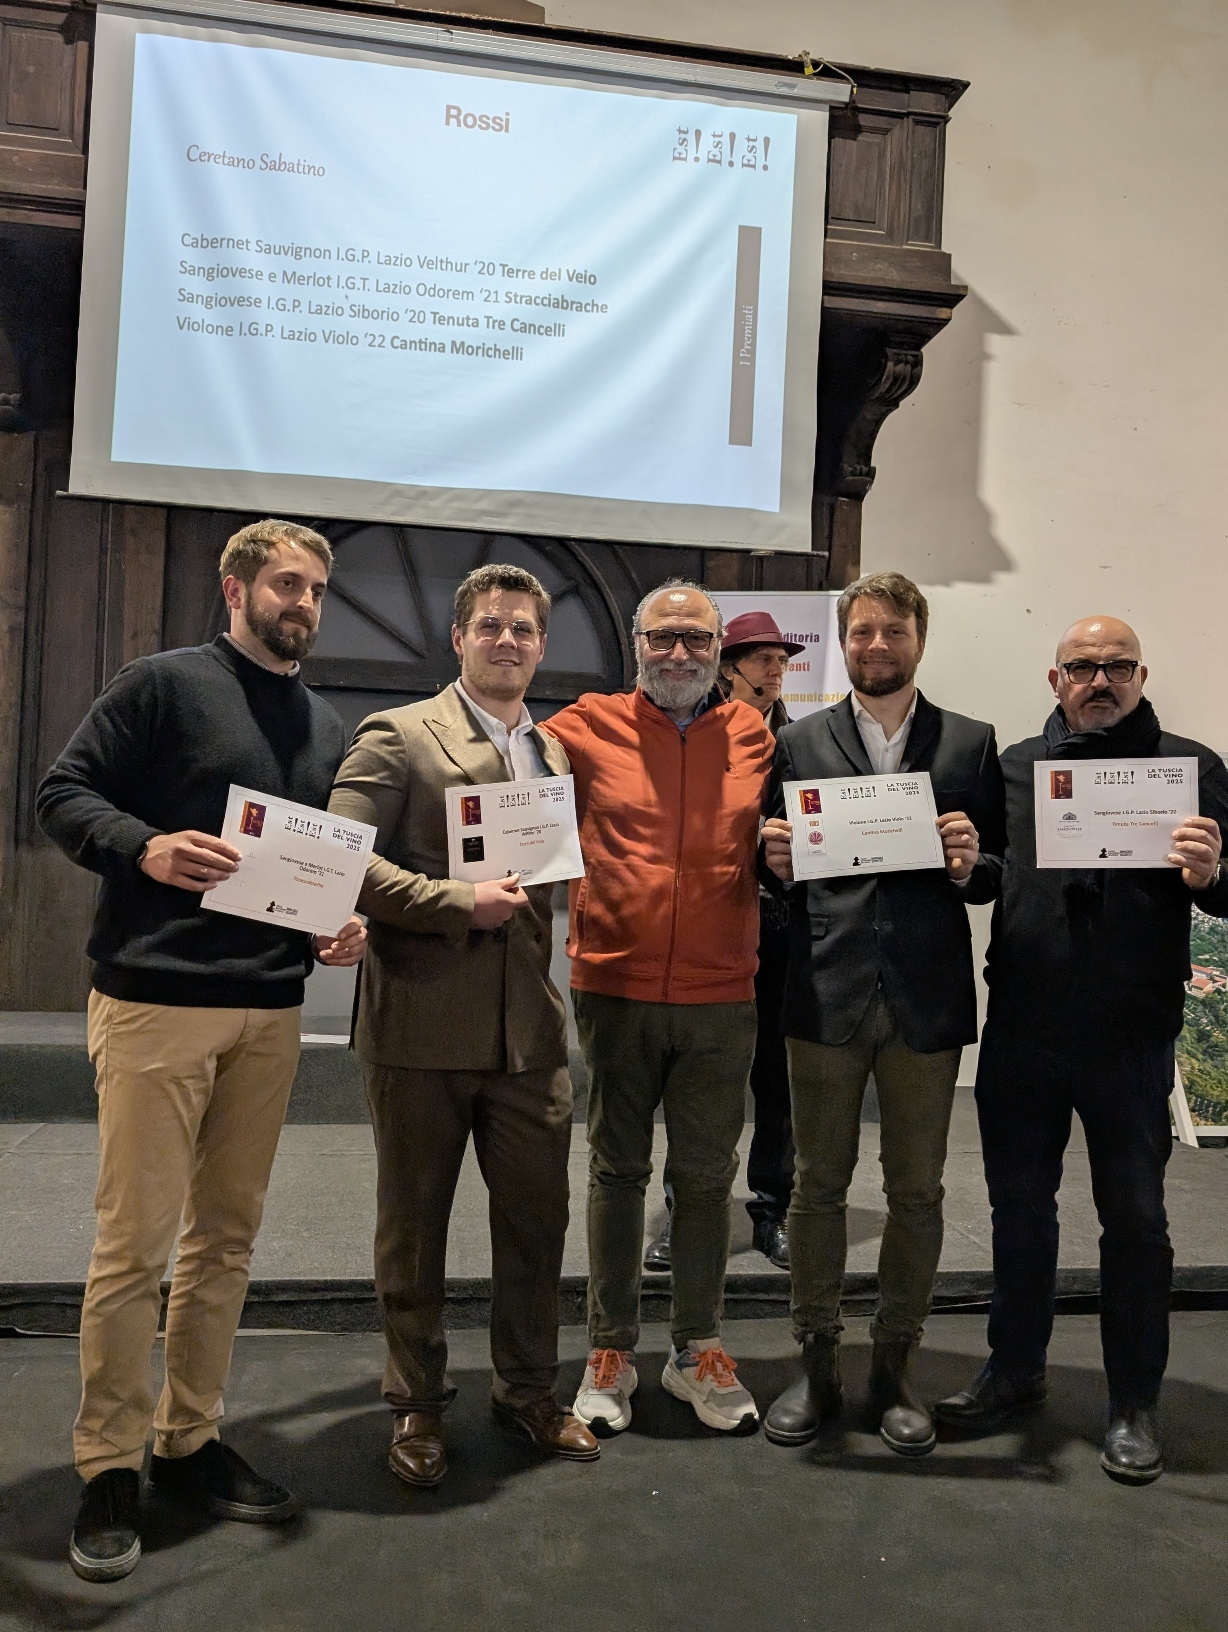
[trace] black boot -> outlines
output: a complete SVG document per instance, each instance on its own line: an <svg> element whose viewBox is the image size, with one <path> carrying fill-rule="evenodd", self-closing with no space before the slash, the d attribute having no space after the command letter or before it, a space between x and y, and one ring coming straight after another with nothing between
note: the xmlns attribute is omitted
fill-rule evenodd
<svg viewBox="0 0 1228 1632"><path fill-rule="evenodd" d="M671 1247L672 1215L668 1212L659 1236L649 1244L645 1251L643 1265L645 1270L651 1272L669 1272L671 1268Z"/></svg>
<svg viewBox="0 0 1228 1632"><path fill-rule="evenodd" d="M910 1339L901 1338L876 1338L873 1345L869 1385L868 1410L877 1421L879 1436L890 1449L903 1456L922 1456L932 1451L936 1443L936 1434L931 1416L916 1393L908 1376L909 1360L917 1344Z"/></svg>
<svg viewBox="0 0 1228 1632"><path fill-rule="evenodd" d="M766 1437L773 1443L789 1446L805 1444L816 1437L823 1422L838 1415L842 1406L842 1389L839 1365L839 1339L837 1334L807 1334L803 1341L803 1377L778 1397L767 1412L764 1427Z"/></svg>
<svg viewBox="0 0 1228 1632"><path fill-rule="evenodd" d="M1043 1405L1048 1397L1044 1373L1028 1378L1014 1378L996 1370L990 1360L968 1388L942 1400L935 1405L932 1415L944 1424L964 1428L989 1428Z"/></svg>
<svg viewBox="0 0 1228 1632"><path fill-rule="evenodd" d="M1161 1436L1156 1411L1152 1408L1125 1408L1110 1404L1110 1423L1100 1461L1105 1472L1115 1479L1125 1483L1144 1484L1158 1479L1163 1471Z"/></svg>
<svg viewBox="0 0 1228 1632"><path fill-rule="evenodd" d="M761 1219L754 1222L752 1241L753 1248L763 1254L775 1266L784 1269L789 1269L790 1263L788 1239L786 1227L780 1220Z"/></svg>

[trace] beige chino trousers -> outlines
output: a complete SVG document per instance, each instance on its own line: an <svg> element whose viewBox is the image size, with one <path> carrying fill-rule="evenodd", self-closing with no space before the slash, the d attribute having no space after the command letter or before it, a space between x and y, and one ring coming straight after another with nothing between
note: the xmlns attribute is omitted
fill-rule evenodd
<svg viewBox="0 0 1228 1632"><path fill-rule="evenodd" d="M141 1468L151 1426L159 1456L185 1457L216 1436L233 1343L248 1284L249 1263L299 1054L300 1009L225 1009L180 1007L120 1001L92 991L88 1009L88 1041L99 1101L100 1165L96 1197L97 1231L83 1305L80 1338L82 1398L74 1429L74 1463L86 1480L112 1468ZM165 1331L165 1383L155 1409L150 1362L160 1314L160 1286L182 1220L182 1229L171 1285Z"/></svg>

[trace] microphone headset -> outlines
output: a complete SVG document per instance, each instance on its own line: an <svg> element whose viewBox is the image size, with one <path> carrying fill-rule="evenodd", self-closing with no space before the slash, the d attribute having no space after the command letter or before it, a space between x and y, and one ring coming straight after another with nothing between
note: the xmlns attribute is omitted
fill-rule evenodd
<svg viewBox="0 0 1228 1632"><path fill-rule="evenodd" d="M762 697L765 693L765 688L756 685L748 679L736 663L731 666L734 672L750 687L757 697Z"/></svg>

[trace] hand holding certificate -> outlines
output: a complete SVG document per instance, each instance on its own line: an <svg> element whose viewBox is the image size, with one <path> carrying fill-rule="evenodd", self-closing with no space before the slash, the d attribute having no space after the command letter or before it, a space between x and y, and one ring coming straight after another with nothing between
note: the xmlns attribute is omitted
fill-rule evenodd
<svg viewBox="0 0 1228 1632"><path fill-rule="evenodd" d="M1173 865L1174 831L1199 811L1198 762L1195 758L1039 761L1034 766L1037 868L1154 868Z"/></svg>
<svg viewBox="0 0 1228 1632"><path fill-rule="evenodd" d="M453 787L445 790L449 849L449 877L475 883L497 880L515 873L524 887L581 877L585 872L579 844L572 775L488 784Z"/></svg>
<svg viewBox="0 0 1228 1632"><path fill-rule="evenodd" d="M793 877L798 881L871 873L944 867L945 861L931 782L927 771L783 783L786 814L792 826Z"/></svg>
<svg viewBox="0 0 1228 1632"><path fill-rule="evenodd" d="M236 871L203 897L202 908L331 937L336 936L353 913L375 837L375 828L251 790L231 785L221 837L242 854Z"/></svg>

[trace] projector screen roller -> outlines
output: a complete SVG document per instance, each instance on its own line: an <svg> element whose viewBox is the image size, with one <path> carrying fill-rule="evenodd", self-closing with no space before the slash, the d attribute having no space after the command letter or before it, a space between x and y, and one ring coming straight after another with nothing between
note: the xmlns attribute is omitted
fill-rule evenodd
<svg viewBox="0 0 1228 1632"><path fill-rule="evenodd" d="M608 68L629 59L559 47L523 61L524 42L502 39L503 56L477 60L460 32L244 5L240 23L99 8L72 486L74 494L480 529L782 549L809 549L827 132L823 100L798 104L794 82L726 70L737 86L685 85ZM388 38L345 39L318 31L362 26Z"/></svg>

